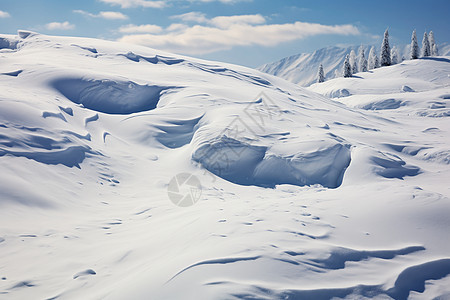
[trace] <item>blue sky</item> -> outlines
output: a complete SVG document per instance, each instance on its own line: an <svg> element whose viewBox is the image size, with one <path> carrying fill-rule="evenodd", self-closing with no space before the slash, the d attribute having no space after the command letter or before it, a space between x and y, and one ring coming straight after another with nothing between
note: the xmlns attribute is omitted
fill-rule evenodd
<svg viewBox="0 0 450 300"><path fill-rule="evenodd" d="M407 1L385 0L372 1L334 0L326 1L320 0L308 1L296 0L104 0L0 0L0 33L15 34L18 29L27 29L46 34L92 37L136 43L172 52L203 58L234 63L254 67L291 55L303 52L310 52L326 46L341 45L379 44L384 30L389 27L392 44L409 44L412 29L416 29L420 40L425 30L433 30L438 43L450 42L450 0Z"/></svg>

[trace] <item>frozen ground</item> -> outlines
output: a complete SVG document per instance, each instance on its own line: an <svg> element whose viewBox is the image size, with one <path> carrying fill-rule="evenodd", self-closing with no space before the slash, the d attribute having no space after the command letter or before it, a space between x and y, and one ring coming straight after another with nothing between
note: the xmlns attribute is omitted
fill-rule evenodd
<svg viewBox="0 0 450 300"><path fill-rule="evenodd" d="M19 36L0 35L0 299L329 299L334 298L427 299L450 297L450 244L448 240L450 205L450 103L449 56L408 62L349 79L337 79L306 89L252 69L178 56L142 47L90 39L53 37L19 31ZM172 188L176 182L181 184L179 192Z"/></svg>

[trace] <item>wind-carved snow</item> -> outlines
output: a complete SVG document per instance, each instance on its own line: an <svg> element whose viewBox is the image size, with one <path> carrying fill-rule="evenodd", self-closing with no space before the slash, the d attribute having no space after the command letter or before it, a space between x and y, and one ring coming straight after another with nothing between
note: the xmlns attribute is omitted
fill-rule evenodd
<svg viewBox="0 0 450 300"><path fill-rule="evenodd" d="M349 146L338 143L333 143L321 145L313 151L300 151L302 147L307 148L311 145L304 145L300 143L296 145L286 145L275 147L253 146L247 143L230 138L224 135L212 141L208 141L200 145L193 153L193 159L199 162L212 173L237 184L273 187L278 184L307 185L321 184L326 187L335 188L341 184L345 171L349 164L351 159Z"/></svg>
<svg viewBox="0 0 450 300"><path fill-rule="evenodd" d="M447 57L405 62L351 78L331 80L306 89L258 71L221 63L204 61L137 46L84 38L52 37L21 30L19 36L0 35L0 261L0 297L11 299L83 299L320 299L343 298L430 299L449 296L450 279L448 234L450 209L447 179L450 173L449 82L450 69ZM167 192L172 181L178 184L176 194L193 192L193 187L177 181L181 174L198 180L196 201L189 207L174 206Z"/></svg>
<svg viewBox="0 0 450 300"><path fill-rule="evenodd" d="M169 89L168 87L153 86L143 85L139 85L133 82L119 82L111 80L91 80L71 78L55 80L52 84L56 90L57 90L68 99L77 104L81 104L85 107L92 110L109 114L128 114L151 110L156 108L163 91Z"/></svg>

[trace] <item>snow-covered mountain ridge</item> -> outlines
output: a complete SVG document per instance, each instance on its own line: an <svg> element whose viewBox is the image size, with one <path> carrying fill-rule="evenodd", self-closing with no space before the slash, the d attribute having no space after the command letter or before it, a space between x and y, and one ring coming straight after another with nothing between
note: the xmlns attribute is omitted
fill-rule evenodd
<svg viewBox="0 0 450 300"><path fill-rule="evenodd" d="M0 281L0 297L11 299L317 299L346 298L426 299L449 296L450 261L448 237L450 205L450 189L446 183L450 177L449 72L449 57L419 60L385 68L351 79L337 79L306 89L282 79L244 67L184 57L144 47L92 39L48 36L22 31L16 36L0 35ZM349 97L330 99L338 93ZM202 185L194 190L195 179Z"/></svg>
<svg viewBox="0 0 450 300"><path fill-rule="evenodd" d="M325 76L327 80L335 78L335 74L336 70L342 77L342 68L345 57L348 54L353 50L358 53L360 46L338 47L335 46L319 49L311 53L303 53L284 58L278 61L266 64L257 68L259 70L280 77L303 86L309 86L317 81L317 74L320 63L321 65L322 63L325 71ZM409 58L409 45L398 47L399 57ZM441 55L446 56L450 55L450 45L445 43L438 46ZM365 54L367 59L369 54L370 46L364 46ZM376 46L375 49L380 48Z"/></svg>

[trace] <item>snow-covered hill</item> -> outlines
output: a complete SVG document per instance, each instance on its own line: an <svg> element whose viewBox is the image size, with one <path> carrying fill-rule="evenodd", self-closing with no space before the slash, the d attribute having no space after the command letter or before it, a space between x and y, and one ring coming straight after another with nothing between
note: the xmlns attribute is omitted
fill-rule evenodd
<svg viewBox="0 0 450 300"><path fill-rule="evenodd" d="M288 57L275 62L269 63L259 67L258 70L280 77L303 86L309 86L317 81L317 73L320 64L323 64L325 75L327 80L335 78L335 71L342 75L342 68L345 57L348 54L353 50L358 54L360 46L352 46L344 48L335 46L320 49L315 51L312 53L304 53ZM409 57L409 45L408 45L398 47L399 56L407 58ZM441 44L439 47L440 54L444 56L450 55L450 45L446 44ZM368 57L370 46L364 46L366 58ZM378 50L379 47L374 47Z"/></svg>
<svg viewBox="0 0 450 300"><path fill-rule="evenodd" d="M280 78L242 67L179 56L139 46L91 39L48 36L22 31L16 36L0 35L0 298L19 299L312 299L379 297L398 299L429 299L450 294L450 245L447 238L450 225L450 189L447 183L450 173L449 78L450 66L448 57L410 62L390 68L382 68L351 86L341 79L307 90ZM406 85L413 91L408 93L417 105L382 106L386 110L369 109L332 100L311 90L326 94L331 90L347 90L350 95L369 90L372 95L397 99L398 90L407 90ZM385 87L386 77L394 78Z"/></svg>

